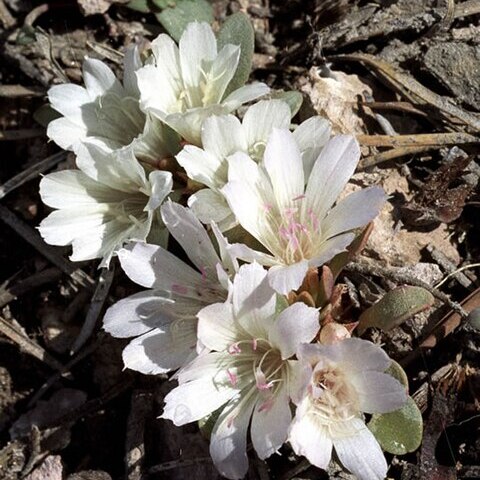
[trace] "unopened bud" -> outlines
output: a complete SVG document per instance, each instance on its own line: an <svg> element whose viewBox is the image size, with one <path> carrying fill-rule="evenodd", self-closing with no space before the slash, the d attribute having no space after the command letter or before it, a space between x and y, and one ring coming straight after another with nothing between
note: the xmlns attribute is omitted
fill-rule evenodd
<svg viewBox="0 0 480 480"><path fill-rule="evenodd" d="M338 343L343 340L351 337L349 330L341 324L334 322L330 322L323 326L320 332L320 342L326 345L330 345Z"/></svg>

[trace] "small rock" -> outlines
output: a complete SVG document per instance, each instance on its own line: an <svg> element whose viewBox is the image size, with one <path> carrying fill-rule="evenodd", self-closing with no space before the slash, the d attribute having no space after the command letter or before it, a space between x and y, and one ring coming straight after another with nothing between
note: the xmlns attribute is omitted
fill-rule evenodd
<svg viewBox="0 0 480 480"><path fill-rule="evenodd" d="M460 101L477 110L480 101L480 85L478 81L480 73L480 49L476 46L472 46L462 42L449 42L436 43L429 48L423 58L425 69L431 74Z"/></svg>
<svg viewBox="0 0 480 480"><path fill-rule="evenodd" d="M399 274L407 274L419 280L424 282L430 286L433 286L443 279L443 275L444 276L441 270L437 264L420 262L416 264L400 268L398 271Z"/></svg>
<svg viewBox="0 0 480 480"><path fill-rule="evenodd" d="M88 470L69 475L66 480L112 480L111 476L107 473L103 471Z"/></svg>
<svg viewBox="0 0 480 480"><path fill-rule="evenodd" d="M63 476L63 467L61 457L57 455L51 455L46 457L42 464L25 477L24 480L62 480Z"/></svg>

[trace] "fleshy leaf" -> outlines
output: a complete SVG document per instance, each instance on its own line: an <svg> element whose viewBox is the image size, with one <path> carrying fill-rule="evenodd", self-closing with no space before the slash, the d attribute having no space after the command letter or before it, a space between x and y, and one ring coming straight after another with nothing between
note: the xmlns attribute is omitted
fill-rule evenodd
<svg viewBox="0 0 480 480"><path fill-rule="evenodd" d="M214 18L212 5L206 0L176 0L173 8L166 8L156 15L157 19L167 31L173 39L178 42L183 32L188 24L194 21L212 23Z"/></svg>
<svg viewBox="0 0 480 480"><path fill-rule="evenodd" d="M247 15L242 12L237 12L226 19L221 28L218 34L218 48L219 52L226 44L231 44L240 46L240 57L237 69L233 77L228 86L225 96L244 85L247 81L251 71L254 48L254 31L250 20Z"/></svg>
<svg viewBox="0 0 480 480"><path fill-rule="evenodd" d="M392 454L401 455L415 451L421 444L423 429L423 422L421 413L413 399L409 396L407 401L401 409L385 414L374 414L368 424L368 428L372 431L383 450Z"/></svg>
<svg viewBox="0 0 480 480"><path fill-rule="evenodd" d="M393 360L390 366L385 372L385 373L390 375L400 382L403 385L408 389L409 384L408 383L408 377L406 373L400 365L400 364Z"/></svg>
<svg viewBox="0 0 480 480"><path fill-rule="evenodd" d="M204 437L209 440L211 436L213 429L221 413L222 413L223 407L222 407L203 418L198 421L198 425L199 429Z"/></svg>
<svg viewBox="0 0 480 480"><path fill-rule="evenodd" d="M402 323L409 318L433 305L434 301L433 295L424 288L415 286L402 286L389 291L384 297L360 315L358 328L359 334L363 333L368 327L378 327L385 331L388 331Z"/></svg>
<svg viewBox="0 0 480 480"><path fill-rule="evenodd" d="M143 13L148 13L151 11L148 0L132 0L126 4L127 7L133 10Z"/></svg>
<svg viewBox="0 0 480 480"><path fill-rule="evenodd" d="M289 105L291 112L292 118L297 114L301 107L303 102L303 97L301 93L296 91L276 91L271 93L271 99L277 99L281 100L285 102Z"/></svg>
<svg viewBox="0 0 480 480"><path fill-rule="evenodd" d="M276 298L275 315L279 314L288 307L289 307L289 304L285 296L278 294L277 293Z"/></svg>

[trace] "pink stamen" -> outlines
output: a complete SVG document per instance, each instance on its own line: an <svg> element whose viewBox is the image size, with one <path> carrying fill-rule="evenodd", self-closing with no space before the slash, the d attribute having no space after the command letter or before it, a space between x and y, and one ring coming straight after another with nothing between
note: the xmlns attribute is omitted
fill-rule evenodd
<svg viewBox="0 0 480 480"><path fill-rule="evenodd" d="M227 421L227 427L230 428L231 428L235 419L235 416L231 416Z"/></svg>
<svg viewBox="0 0 480 480"><path fill-rule="evenodd" d="M255 352L257 349L257 339L253 339L252 342L252 348Z"/></svg>
<svg viewBox="0 0 480 480"><path fill-rule="evenodd" d="M228 353L232 355L241 353L242 351L238 344L239 343L232 343L228 348Z"/></svg>
<svg viewBox="0 0 480 480"><path fill-rule="evenodd" d="M271 204L264 204L263 207L267 213L271 211L273 207Z"/></svg>
<svg viewBox="0 0 480 480"><path fill-rule="evenodd" d="M237 375L233 373L229 370L227 368L227 374L229 378L229 380L232 386L236 386L238 379Z"/></svg>
<svg viewBox="0 0 480 480"><path fill-rule="evenodd" d="M177 284L172 284L172 286L171 287L173 292L180 294L186 294L188 293L188 289L186 286Z"/></svg>
<svg viewBox="0 0 480 480"><path fill-rule="evenodd" d="M202 280L202 281L206 281L207 277L206 267L201 267L200 269Z"/></svg>
<svg viewBox="0 0 480 480"><path fill-rule="evenodd" d="M263 371L259 368L258 367L255 373L256 383L256 388L261 391L269 390L273 385L272 381L267 383L267 380Z"/></svg>
<svg viewBox="0 0 480 480"><path fill-rule="evenodd" d="M298 196L293 198L292 201L302 200L302 199L306 198L306 195L304 194L302 194Z"/></svg>

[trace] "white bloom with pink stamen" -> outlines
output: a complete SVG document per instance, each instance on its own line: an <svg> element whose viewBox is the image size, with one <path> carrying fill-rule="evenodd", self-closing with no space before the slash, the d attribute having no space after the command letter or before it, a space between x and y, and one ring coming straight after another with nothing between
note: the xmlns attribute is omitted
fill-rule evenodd
<svg viewBox="0 0 480 480"><path fill-rule="evenodd" d="M311 341L319 331L318 311L299 302L276 314L276 293L268 284L267 273L259 264L255 263L241 267L234 279L230 301L207 306L199 312L198 339L209 352L204 352L178 373L179 386L167 395L163 418L171 419L177 426L196 421L221 408L221 412L212 431L210 451L213 460L220 473L229 479L241 479L246 473L249 466L246 451L247 432L249 425L252 443L259 457L265 459L279 449L286 439L291 420L290 399L293 393L298 391L301 364L292 358L300 344Z"/></svg>
<svg viewBox="0 0 480 480"><path fill-rule="evenodd" d="M356 338L349 338L332 345L311 344L302 345L297 353L299 360L305 365L310 365L310 379L299 396L296 413L289 432L289 441L297 454L305 456L311 464L323 469L327 468L330 461L333 448L344 466L360 480L383 480L387 473L387 464L379 444L364 422L363 413L387 413L401 408L407 399L407 393L404 386L390 375L383 373L391 364L391 360L381 348L368 341Z"/></svg>
<svg viewBox="0 0 480 480"><path fill-rule="evenodd" d="M262 164L258 164L244 153L239 152L229 157L228 183L222 190L230 207L240 224L266 248L269 254L253 250L242 244L232 245L231 249L237 257L249 262L256 261L270 268L268 273L271 286L280 293L286 294L300 286L309 268L321 266L343 250L351 243L355 236L352 230L364 226L376 216L387 198L380 187L371 187L351 194L333 206L348 180L353 174L360 157L359 145L353 136L336 136L325 145L313 165L310 174L306 177L298 142L289 130L274 129L268 141Z"/></svg>
<svg viewBox="0 0 480 480"><path fill-rule="evenodd" d="M197 334L197 313L205 306L226 300L230 284L230 278L238 268L237 262L227 251L228 243L213 224L220 255L216 251L206 231L190 210L176 203L169 202L161 207L162 220L169 232L179 243L197 269L190 267L174 255L161 247L138 242L129 248L120 250L118 254L122 268L130 279L149 289L121 300L107 310L104 320L103 328L113 336L122 338L135 337L122 353L125 367L148 374L158 374L177 369L196 356Z"/></svg>
<svg viewBox="0 0 480 480"><path fill-rule="evenodd" d="M223 232L238 224L221 191L228 181L228 157L237 152L247 153L253 161L261 162L267 141L274 128L289 128L291 121L291 111L287 103L280 100L261 100L247 109L241 121L233 115L213 115L203 122L201 134L202 148L192 145L186 145L176 158L179 163L186 171L189 177L207 187L190 196L188 202L197 217L203 223L208 224L214 221ZM327 120L315 116L307 120L295 128L293 135L299 146L306 177L308 177L313 164L323 147L330 137L331 128Z"/></svg>

